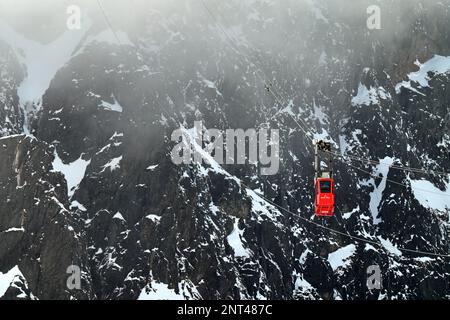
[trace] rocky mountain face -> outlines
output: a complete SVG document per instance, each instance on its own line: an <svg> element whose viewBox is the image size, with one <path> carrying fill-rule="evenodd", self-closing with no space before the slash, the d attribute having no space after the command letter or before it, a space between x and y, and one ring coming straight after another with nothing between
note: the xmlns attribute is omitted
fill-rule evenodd
<svg viewBox="0 0 450 320"><path fill-rule="evenodd" d="M52 77L47 89L34 101L24 101L21 95L27 83L39 82L39 73L29 71L34 51L23 41L15 41L10 28L0 34L0 298L9 299L450 299L450 259L426 253L449 255L450 175L450 117L450 2L375 0L381 11L381 30L367 29L367 9L374 1L359 1L350 8L346 0L322 1L206 1L172 0L145 10L130 24L111 14L120 45L101 19L83 30L67 59L48 59L61 62ZM277 175L261 176L258 165L218 165L215 161L177 165L171 160L173 130L182 127L192 136L194 121L202 121L204 129L270 128L280 130L280 167ZM336 210L334 219L313 217L314 189L313 148L303 129L312 137L329 139L339 156L335 156ZM375 265L382 269L381 289L368 289L366 268ZM81 281L79 289L68 286L69 266L79 266ZM390 165L423 169L428 172L397 170ZM353 160L351 156L371 159L381 163ZM367 239L380 245L361 241L349 236Z"/></svg>

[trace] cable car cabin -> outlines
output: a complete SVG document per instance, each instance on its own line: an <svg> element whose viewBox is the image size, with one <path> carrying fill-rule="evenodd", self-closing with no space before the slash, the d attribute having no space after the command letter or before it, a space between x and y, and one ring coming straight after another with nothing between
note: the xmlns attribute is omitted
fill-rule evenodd
<svg viewBox="0 0 450 320"><path fill-rule="evenodd" d="M334 182L332 178L317 178L315 185L315 216L333 216L334 212Z"/></svg>

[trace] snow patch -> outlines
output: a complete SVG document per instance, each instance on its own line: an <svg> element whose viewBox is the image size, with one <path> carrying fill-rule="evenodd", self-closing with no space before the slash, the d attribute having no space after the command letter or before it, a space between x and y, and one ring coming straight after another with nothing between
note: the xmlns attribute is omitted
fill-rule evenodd
<svg viewBox="0 0 450 320"><path fill-rule="evenodd" d="M342 218L345 219L349 219L352 215L352 214L360 211L360 208L358 204L357 208L353 209L351 212L347 212L343 214L342 213Z"/></svg>
<svg viewBox="0 0 450 320"><path fill-rule="evenodd" d="M365 246L364 251L368 251L372 250L373 251L378 252L378 251L375 247L370 244L366 243Z"/></svg>
<svg viewBox="0 0 450 320"><path fill-rule="evenodd" d="M146 168L146 170L154 171L159 165L157 163L156 165L152 165Z"/></svg>
<svg viewBox="0 0 450 320"><path fill-rule="evenodd" d="M438 144L437 142L437 147L439 147L450 148L450 136L448 134L444 134L443 138L442 139Z"/></svg>
<svg viewBox="0 0 450 320"><path fill-rule="evenodd" d="M15 277L22 276L24 279L24 277L17 265L14 267L6 273L4 274L0 272L0 298L4 295L11 284L14 281Z"/></svg>
<svg viewBox="0 0 450 320"><path fill-rule="evenodd" d="M295 282L295 290L304 289L308 290L309 289L313 289L312 285L307 281L301 277L297 277L297 278Z"/></svg>
<svg viewBox="0 0 450 320"><path fill-rule="evenodd" d="M324 125L329 122L328 117L323 111L321 107L316 105L315 101L314 100L313 105L314 117L323 125Z"/></svg>
<svg viewBox="0 0 450 320"><path fill-rule="evenodd" d="M380 236L378 236L378 238L385 249L391 253L395 255L400 256L402 255L402 253L395 245L394 246L390 240L384 239Z"/></svg>
<svg viewBox="0 0 450 320"><path fill-rule="evenodd" d="M390 157L385 157L384 159L380 159L378 164L375 169L374 176L381 176L381 181L377 184L374 178L369 179L366 184L372 186L374 189L370 194L369 208L372 215L374 225L378 224L382 221L379 217L379 208L383 195L386 185L390 166L394 163L394 159Z"/></svg>
<svg viewBox="0 0 450 320"><path fill-rule="evenodd" d="M13 228L10 228L4 231L1 232L3 233L18 232L25 232L25 229L23 227L19 228L15 227L11 227Z"/></svg>
<svg viewBox="0 0 450 320"><path fill-rule="evenodd" d="M328 262L329 262L333 271L341 267L344 268L350 265L351 261L350 257L354 255L356 251L356 247L354 244L350 244L335 251L329 254L328 258Z"/></svg>
<svg viewBox="0 0 450 320"><path fill-rule="evenodd" d="M114 96L113 98L114 102L112 104L102 100L101 106L105 109L110 111L119 112L119 113L123 112L123 108L122 107L117 101Z"/></svg>
<svg viewBox="0 0 450 320"><path fill-rule="evenodd" d="M90 29L91 21L85 21L81 30L67 30L59 37L50 43L43 44L27 38L6 23L0 20L0 39L5 41L15 52L21 63L26 68L26 76L20 84L17 91L20 105L25 111L29 111L27 105L35 103L39 108L42 96L49 87L52 80L56 74L72 57L74 51L86 33ZM28 129L24 127L26 133Z"/></svg>
<svg viewBox="0 0 450 320"><path fill-rule="evenodd" d="M120 212L117 212L113 217L113 219L123 220L122 221L126 222L126 221Z"/></svg>
<svg viewBox="0 0 450 320"><path fill-rule="evenodd" d="M333 146L337 148L338 146L338 144L333 139L326 129L322 128L321 129L321 133L315 132L313 135L313 139L318 141L321 140L329 141Z"/></svg>
<svg viewBox="0 0 450 320"><path fill-rule="evenodd" d="M419 67L418 71L408 74L408 80L398 83L395 88L396 93L400 93L402 87L418 92L412 88L411 82L415 82L419 84L420 87L428 87L429 85L430 76L428 75L430 72L436 74L444 74L450 71L450 57L435 55L434 57L422 64L416 59L415 65ZM423 93L417 92L421 94Z"/></svg>
<svg viewBox="0 0 450 320"><path fill-rule="evenodd" d="M435 261L435 259L428 257L417 257L413 259L416 261L421 262L423 263Z"/></svg>
<svg viewBox="0 0 450 320"><path fill-rule="evenodd" d="M321 133L314 133L314 135L313 139L318 140L325 140L330 141L334 143L335 143L331 138L331 137L327 131L328 130L326 130L322 128L321 131Z"/></svg>
<svg viewBox="0 0 450 320"><path fill-rule="evenodd" d="M234 224L234 228L231 234L227 236L227 240L229 245L233 248L235 257L244 257L249 258L250 256L249 251L245 248L244 247L242 241L243 233L244 231L239 229L238 224L239 219L235 218Z"/></svg>
<svg viewBox="0 0 450 320"><path fill-rule="evenodd" d="M210 211L214 214L216 214L220 213L220 209L211 201L209 205L209 207Z"/></svg>
<svg viewBox="0 0 450 320"><path fill-rule="evenodd" d="M269 204L263 199L254 191L250 189L246 189L247 193L250 197L252 204L252 211L257 213L262 214L269 216L273 216L272 215L269 210L269 208L275 212L279 212L278 211L273 205Z"/></svg>
<svg viewBox="0 0 450 320"><path fill-rule="evenodd" d="M312 251L308 249L306 249L301 255L299 259L299 263L302 264L304 264L306 261L306 259L309 253L312 253Z"/></svg>
<svg viewBox="0 0 450 320"><path fill-rule="evenodd" d="M82 204L75 200L73 201L72 201L70 206L71 208L72 210L72 208L79 209L81 211L86 212L87 210Z"/></svg>
<svg viewBox="0 0 450 320"><path fill-rule="evenodd" d="M154 214L150 214L145 217L145 218L150 220L154 222L155 223L159 223L161 219L161 216L159 216Z"/></svg>
<svg viewBox="0 0 450 320"><path fill-rule="evenodd" d="M122 160L123 156L119 156L121 157L114 158L106 164L103 166L103 170L100 172L104 172L104 171L109 168L111 172L119 168L120 168L120 163Z"/></svg>
<svg viewBox="0 0 450 320"><path fill-rule="evenodd" d="M181 294L177 294L174 289L170 289L167 284L154 281L152 281L151 286L146 286L141 292L137 300L185 300Z"/></svg>
<svg viewBox="0 0 450 320"><path fill-rule="evenodd" d="M386 100L391 98L390 94L382 87L375 88L373 87L368 88L361 83L359 83L357 95L353 97L351 101L352 105L364 105L368 106L372 105L376 105L380 103L380 99Z"/></svg>
<svg viewBox="0 0 450 320"><path fill-rule="evenodd" d="M413 193L415 197L423 207L427 208L441 211L445 212L445 211L450 209L450 181L446 187L446 191L443 191L434 186L432 183L426 180L415 180L409 179Z"/></svg>
<svg viewBox="0 0 450 320"><path fill-rule="evenodd" d="M54 155L54 159L52 163L53 168L52 172L59 172L63 174L67 183L68 194L69 198L73 195L76 189L82 180L84 178L87 166L90 164L91 160L86 161L82 159L82 156L78 159L73 162L68 164L64 164L58 155L56 149L55 150Z"/></svg>

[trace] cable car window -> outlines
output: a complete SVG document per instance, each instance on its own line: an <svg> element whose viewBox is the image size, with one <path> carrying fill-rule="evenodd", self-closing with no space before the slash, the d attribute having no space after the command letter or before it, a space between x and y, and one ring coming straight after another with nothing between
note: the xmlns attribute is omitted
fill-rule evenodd
<svg viewBox="0 0 450 320"><path fill-rule="evenodd" d="M321 193L331 193L331 181L320 181L320 187Z"/></svg>

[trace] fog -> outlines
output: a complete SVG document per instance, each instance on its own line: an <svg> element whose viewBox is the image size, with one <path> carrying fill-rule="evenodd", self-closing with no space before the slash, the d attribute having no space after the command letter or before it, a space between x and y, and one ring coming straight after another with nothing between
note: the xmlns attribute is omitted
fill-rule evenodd
<svg viewBox="0 0 450 320"><path fill-rule="evenodd" d="M400 0L223 0L99 0L44 0L40 1L24 0L0 0L0 19L7 22L26 37L44 44L50 43L68 30L66 24L68 17L67 8L72 5L78 5L81 10L82 23L92 26L87 35L94 35L109 28L108 23L99 5L99 1L111 25L116 31L123 30L132 42L151 49L152 45L163 49L169 41L182 43L181 48L188 53L179 58L176 52L169 52L173 60L170 64L192 64L210 54L205 48L213 48L217 53L227 47L228 52L235 52L228 36L232 37L231 41L240 44L247 52L259 51L259 66L282 55L284 61L277 73L287 79L290 71L300 66L299 61L306 56L312 61L303 62L304 68L312 68L323 51L342 59L347 59L347 50L354 49L363 52L372 48L377 41L385 44L385 48L403 45L403 41L410 39L412 34L423 31L421 27L416 29L415 22L426 16L432 16L427 20L429 30L434 30L433 20L446 19L450 1ZM367 25L368 14L366 9L373 4L380 8L381 30L368 30ZM423 38L437 37L440 33L428 34L424 31ZM430 48L424 45L425 56L431 51L439 48ZM431 38L430 43L439 43Z"/></svg>
<svg viewBox="0 0 450 320"><path fill-rule="evenodd" d="M203 0L207 5L220 19L224 25L228 24L238 26L249 19L260 18L277 21L281 25L289 26L289 21L294 17L300 18L302 29L289 31L302 33L312 26L318 15L323 15L325 19L330 18L338 22L356 23L363 26L368 16L366 12L367 6L376 5L380 7L383 27L380 33L384 35L405 31L414 18L414 11L420 10L423 15L430 14L438 14L444 7L447 11L449 1L399 0L271 0ZM106 27L97 0L0 0L0 17L31 38L44 42L49 41L65 30L68 16L66 10L71 5L78 5L82 11L82 17L92 20L94 25ZM116 28L145 28L143 21L152 22L148 19L176 19L193 24L205 18L210 19L200 0L101 0L101 3ZM269 30L264 30L264 35L257 34L258 42L276 44L280 39ZM392 18L402 16L402 21Z"/></svg>

